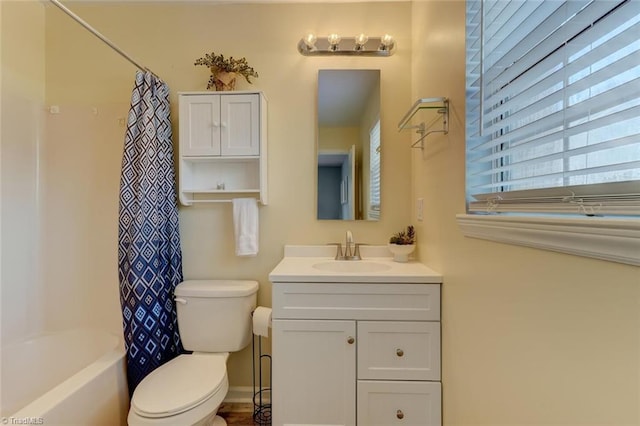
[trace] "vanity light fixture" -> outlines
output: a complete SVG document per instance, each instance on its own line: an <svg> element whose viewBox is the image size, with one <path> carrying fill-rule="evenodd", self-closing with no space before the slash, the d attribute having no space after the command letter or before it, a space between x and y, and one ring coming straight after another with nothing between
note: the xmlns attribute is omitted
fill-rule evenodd
<svg viewBox="0 0 640 426"><path fill-rule="evenodd" d="M394 52L397 44L391 35L387 34L380 37L368 37L366 34L362 33L354 37L341 37L338 33L333 33L325 37L317 37L314 33L309 33L300 39L297 46L299 53L305 56L329 56L333 55L378 56L384 57L391 56Z"/></svg>

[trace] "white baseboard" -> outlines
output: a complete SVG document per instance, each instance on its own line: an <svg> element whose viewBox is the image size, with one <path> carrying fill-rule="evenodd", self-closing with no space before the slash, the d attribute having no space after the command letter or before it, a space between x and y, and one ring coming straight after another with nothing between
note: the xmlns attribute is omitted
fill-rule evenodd
<svg viewBox="0 0 640 426"><path fill-rule="evenodd" d="M244 403L253 404L253 387L247 386L231 386L223 402L230 403ZM268 403L270 402L270 392L265 392L263 396L263 402Z"/></svg>

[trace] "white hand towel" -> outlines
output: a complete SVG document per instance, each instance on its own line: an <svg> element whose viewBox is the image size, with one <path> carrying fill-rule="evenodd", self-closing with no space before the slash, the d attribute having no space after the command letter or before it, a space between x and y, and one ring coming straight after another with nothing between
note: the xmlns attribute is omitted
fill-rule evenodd
<svg viewBox="0 0 640 426"><path fill-rule="evenodd" d="M236 250L236 256L256 256L258 252L258 241L259 228L257 200L254 198L238 198L232 200L233 204L233 214Z"/></svg>

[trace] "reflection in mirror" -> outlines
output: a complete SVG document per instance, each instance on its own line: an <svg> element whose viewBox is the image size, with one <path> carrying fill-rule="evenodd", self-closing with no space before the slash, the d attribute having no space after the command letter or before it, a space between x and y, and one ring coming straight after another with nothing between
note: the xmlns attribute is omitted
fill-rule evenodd
<svg viewBox="0 0 640 426"><path fill-rule="evenodd" d="M380 213L380 70L320 70L318 77L318 101L317 182L317 219L352 220L379 220Z"/></svg>

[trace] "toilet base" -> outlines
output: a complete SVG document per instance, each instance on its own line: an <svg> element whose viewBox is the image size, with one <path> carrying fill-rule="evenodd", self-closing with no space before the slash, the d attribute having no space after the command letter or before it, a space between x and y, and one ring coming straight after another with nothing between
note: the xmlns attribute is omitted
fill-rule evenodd
<svg viewBox="0 0 640 426"><path fill-rule="evenodd" d="M211 422L211 426L227 426L227 422L221 417L216 415L214 418L212 424Z"/></svg>

